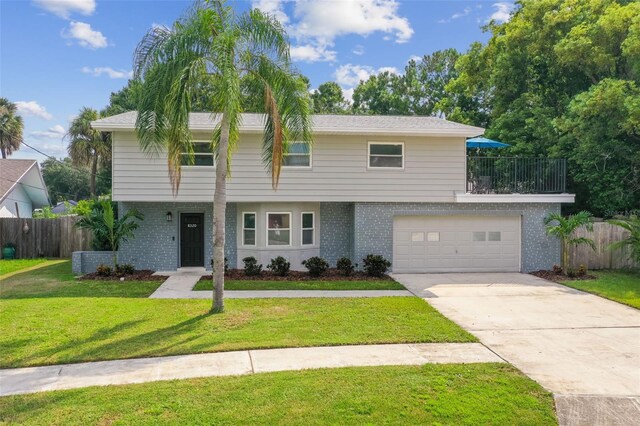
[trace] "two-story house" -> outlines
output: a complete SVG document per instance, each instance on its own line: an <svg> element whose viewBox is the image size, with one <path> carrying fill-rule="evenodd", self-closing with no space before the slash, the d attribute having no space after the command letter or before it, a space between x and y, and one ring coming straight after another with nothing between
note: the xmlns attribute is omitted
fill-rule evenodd
<svg viewBox="0 0 640 426"><path fill-rule="evenodd" d="M312 256L323 256L333 267L339 257L349 257L358 264L367 253L380 254L392 261L392 272L519 271L547 269L560 260L560 243L546 236L543 218L551 212L559 212L561 203L574 201L574 195L563 193L566 170L562 160L467 157L466 139L483 133L484 129L432 117L313 115L313 147L293 143L284 159L279 188L273 191L270 175L261 162L262 115L244 113L239 145L233 156L227 190L226 253L230 267L242 267L242 258L252 255L265 265L279 254L290 260L293 269L302 269L301 261ZM196 144L195 164L183 166L179 193L172 195L166 156L148 157L140 148L135 132L136 112L129 112L92 122L93 128L113 133L113 172L112 195L122 211L134 207L146 216L134 238L119 249L119 262L133 264L140 269L167 270L198 266L209 268L212 255L212 206L215 178L214 159L208 146L215 118L206 113L191 113L190 122Z"/></svg>

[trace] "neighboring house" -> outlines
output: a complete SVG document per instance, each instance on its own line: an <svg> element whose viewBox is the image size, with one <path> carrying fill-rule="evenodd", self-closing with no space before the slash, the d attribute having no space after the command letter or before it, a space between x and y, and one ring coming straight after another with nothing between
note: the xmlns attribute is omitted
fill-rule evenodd
<svg viewBox="0 0 640 426"><path fill-rule="evenodd" d="M294 142L285 158L278 190L271 189L271 178L261 162L262 115L243 114L239 146L233 156L227 190L226 254L230 267L242 267L242 258L253 255L264 265L279 254L290 260L293 269L302 269L301 261L312 256L323 256L333 267L338 258L348 256L357 264L369 253L380 254L392 261L392 272L521 271L548 269L561 258L559 242L546 236L543 218L552 212L559 212L561 203L574 201L574 195L563 193L566 170L564 160L534 159L484 159L480 167L477 158L467 156L465 139L482 134L485 130L432 117L313 115L314 144L311 150ZM195 165L183 167L181 185L175 198L171 191L166 155L148 156L141 151L134 131L136 112L130 112L92 122L93 128L113 133L113 172L112 195L122 212L135 207L146 216L134 238L120 248L118 261L146 269L163 270L197 266L209 268L212 255L212 203L215 177L213 157L208 146L214 124L209 113L192 113L189 120L196 144Z"/></svg>
<svg viewBox="0 0 640 426"><path fill-rule="evenodd" d="M57 203L52 209L52 213L59 214L64 214L69 213L70 210L78 204L76 201L72 200L67 200L69 201L65 201Z"/></svg>
<svg viewBox="0 0 640 426"><path fill-rule="evenodd" d="M10 217L31 218L34 209L50 205L48 192L41 173L38 163L34 160L10 159L0 159L0 217Z"/></svg>

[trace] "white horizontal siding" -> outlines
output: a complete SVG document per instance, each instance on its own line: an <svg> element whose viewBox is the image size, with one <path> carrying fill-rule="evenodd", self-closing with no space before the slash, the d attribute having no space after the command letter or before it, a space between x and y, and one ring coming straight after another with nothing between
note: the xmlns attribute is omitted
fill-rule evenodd
<svg viewBox="0 0 640 426"><path fill-rule="evenodd" d="M405 166L403 170L367 170L367 141L383 141L380 137L352 136L318 136L314 143L312 169L283 169L278 190L274 191L271 186L271 179L261 162L261 143L259 135L243 135L232 160L230 177L226 194L229 202L282 201L383 201L454 202L454 192L465 190L465 138L448 138L444 137L422 138L415 137L393 138L389 142L405 142ZM141 152L135 135L131 132L115 132L113 138L113 199L120 201L212 201L214 189L215 173L214 168L200 167L183 167L181 183L177 197L173 197L169 180L167 161L164 155L151 157Z"/></svg>

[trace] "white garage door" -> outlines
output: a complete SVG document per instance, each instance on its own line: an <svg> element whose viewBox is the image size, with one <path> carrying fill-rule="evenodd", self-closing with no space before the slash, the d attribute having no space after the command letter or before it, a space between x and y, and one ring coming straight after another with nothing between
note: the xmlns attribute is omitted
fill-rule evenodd
<svg viewBox="0 0 640 426"><path fill-rule="evenodd" d="M493 217L471 216L399 216L394 219L393 273L446 272L518 272L520 268L520 216Z"/></svg>

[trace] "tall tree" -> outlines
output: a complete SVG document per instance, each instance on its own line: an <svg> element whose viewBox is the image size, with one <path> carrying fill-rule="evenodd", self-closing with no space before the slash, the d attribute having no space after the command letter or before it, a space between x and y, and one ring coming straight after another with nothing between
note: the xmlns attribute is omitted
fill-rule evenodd
<svg viewBox="0 0 640 426"><path fill-rule="evenodd" d="M89 164L90 176L90 194L92 198L96 198L96 180L98 173L100 167L111 160L111 139L108 133L98 131L92 128L90 123L100 118L99 113L95 110L84 106L80 111L79 115L71 122L67 135L70 141L67 150L74 166L81 167L85 167Z"/></svg>
<svg viewBox="0 0 640 426"><path fill-rule="evenodd" d="M313 102L313 112L320 114L343 114L349 111L349 103L345 98L341 87L336 82L325 82L310 94Z"/></svg>
<svg viewBox="0 0 640 426"><path fill-rule="evenodd" d="M24 126L22 118L17 115L17 108L15 104L11 102L6 98L0 96L0 151L3 159L5 159L15 151L19 149L23 139L23 130Z"/></svg>
<svg viewBox="0 0 640 426"><path fill-rule="evenodd" d="M208 99L208 107L216 121L210 145L216 157L216 172L213 211L214 258L213 262L215 291L212 312L222 312L224 308L224 262L226 187L231 156L238 143L243 105L247 104L245 95L263 98L262 110L265 114L262 154L263 161L271 170L273 189L277 189L283 157L290 141L311 142L309 95L303 82L290 64L289 41L281 24L272 16L255 9L236 15L232 8L222 0L196 3L172 28L156 27L150 29L136 49L134 64L135 76L143 79L143 95L140 103L136 127L142 149L153 154L166 150L170 177L174 192L179 191L182 153L192 153L194 148L188 120L192 107L191 97L204 87L212 87L216 95Z"/></svg>
<svg viewBox="0 0 640 426"><path fill-rule="evenodd" d="M81 170L73 166L71 159L67 157L61 161L51 158L46 159L41 165L42 169L43 179L47 187L52 203L56 203L67 200L81 200L89 197L89 176Z"/></svg>

